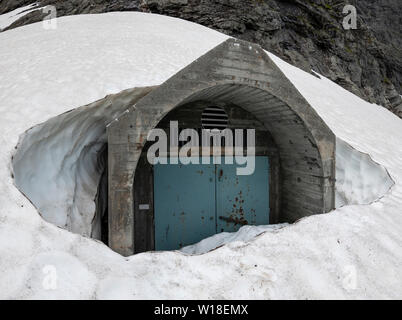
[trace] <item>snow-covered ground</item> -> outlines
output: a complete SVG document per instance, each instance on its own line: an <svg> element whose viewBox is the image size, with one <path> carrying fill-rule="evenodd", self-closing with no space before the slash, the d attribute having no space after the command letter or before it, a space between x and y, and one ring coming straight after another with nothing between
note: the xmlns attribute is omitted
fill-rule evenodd
<svg viewBox="0 0 402 320"><path fill-rule="evenodd" d="M56 30L43 30L41 22L0 33L0 298L261 298L265 299L286 298L402 298L402 247L402 121L380 106L368 103L323 77L319 79L288 64L271 54L273 60L316 110L337 136L338 158L344 164L339 186L344 206L328 214L311 216L296 223L278 228L256 227L242 228L238 234L219 235L179 252L148 252L124 258L97 241L71 233L45 221L26 197L16 188L11 160L20 137L27 130L60 114L130 88L157 85L228 37L196 24L168 17L138 13L110 13L99 15L84 15L59 18ZM59 192L69 188L69 180L58 177ZM48 148L57 160L60 147L56 142ZM31 172L24 177L35 185L37 177ZM204 254L188 255L203 252L225 243L217 249ZM62 142L68 146L69 135ZM48 196L59 200L57 193ZM392 188L388 174L394 183ZM72 161L71 170L76 170Z"/></svg>

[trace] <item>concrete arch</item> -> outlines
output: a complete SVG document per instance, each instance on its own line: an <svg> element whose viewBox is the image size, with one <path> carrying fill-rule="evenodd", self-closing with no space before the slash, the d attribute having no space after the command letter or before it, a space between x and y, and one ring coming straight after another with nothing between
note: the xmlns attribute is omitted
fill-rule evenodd
<svg viewBox="0 0 402 320"><path fill-rule="evenodd" d="M278 148L281 162L282 182L282 200L280 221L293 221L313 213L323 213L334 206L324 202L321 180L324 176L325 166L316 140L311 131L297 113L290 108L286 103L267 91L253 86L240 84L226 84L213 86L191 95L176 107L198 100L205 100L213 102L230 102L243 108L251 113L264 124L271 134Z"/></svg>
<svg viewBox="0 0 402 320"><path fill-rule="evenodd" d="M173 109L190 102L200 100L227 102L235 104L254 114L270 131L279 149L281 170L281 221L293 221L308 215L327 212L334 208L335 140L334 135L314 110L259 46L238 40L229 39L192 63L140 100L115 121L108 126L109 162L109 245L116 251L124 255L133 254L134 225L133 210L133 182L135 169L148 133L166 115Z"/></svg>

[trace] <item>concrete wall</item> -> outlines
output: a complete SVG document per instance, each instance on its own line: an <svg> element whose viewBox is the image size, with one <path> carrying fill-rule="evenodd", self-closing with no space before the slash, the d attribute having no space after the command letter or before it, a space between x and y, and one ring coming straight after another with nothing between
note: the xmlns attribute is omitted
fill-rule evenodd
<svg viewBox="0 0 402 320"><path fill-rule="evenodd" d="M308 215L327 212L334 208L335 142L334 135L313 109L259 46L242 41L229 39L192 63L140 100L118 119L110 124L108 128L109 160L109 245L116 251L124 255L131 255L134 249L133 192L134 172L149 130L155 127L166 114L177 107L193 101L218 101L235 104L254 114L270 132L279 150L281 166L281 195L282 199L280 221L293 221Z"/></svg>

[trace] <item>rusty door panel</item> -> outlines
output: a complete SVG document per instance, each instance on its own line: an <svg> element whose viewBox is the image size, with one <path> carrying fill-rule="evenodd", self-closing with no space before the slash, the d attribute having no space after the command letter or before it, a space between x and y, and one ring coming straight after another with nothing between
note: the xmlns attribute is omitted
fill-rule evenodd
<svg viewBox="0 0 402 320"><path fill-rule="evenodd" d="M217 165L216 172L216 184L217 232L232 232L237 231L242 225L262 225L269 224L269 162L268 157L258 156L255 159L255 172L251 175L236 175L237 164L223 164Z"/></svg>
<svg viewBox="0 0 402 320"><path fill-rule="evenodd" d="M155 217L155 250L174 250L197 242L216 233L215 208L215 164L190 164L186 165L178 164L158 164L154 166L154 195Z"/></svg>
<svg viewBox="0 0 402 320"><path fill-rule="evenodd" d="M244 225L260 225L269 223L269 164L268 157L256 156L255 169L254 174L247 176L236 176L237 164L225 164L222 158L222 164L213 164L211 159L210 164L158 164L154 166L154 196L155 250L174 250L194 243L220 232L234 232Z"/></svg>

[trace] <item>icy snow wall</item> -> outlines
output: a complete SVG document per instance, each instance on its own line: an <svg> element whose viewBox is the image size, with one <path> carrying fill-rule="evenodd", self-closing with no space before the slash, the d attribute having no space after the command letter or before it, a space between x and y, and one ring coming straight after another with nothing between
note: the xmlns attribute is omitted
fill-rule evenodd
<svg viewBox="0 0 402 320"><path fill-rule="evenodd" d="M120 93L108 96L89 105L64 113L30 129L22 135L13 158L13 170L16 185L35 206L45 220L75 233L99 239L100 235L99 217L95 218L95 200L101 175L106 167L101 154L107 141L106 132L106 125L139 99L149 92L154 87L144 87L125 90Z"/></svg>
<svg viewBox="0 0 402 320"><path fill-rule="evenodd" d="M386 169L372 160L370 156L355 149L337 137L336 146L336 173L335 196L335 204L336 208L350 204L368 204L383 196L391 187L394 183L391 178Z"/></svg>

